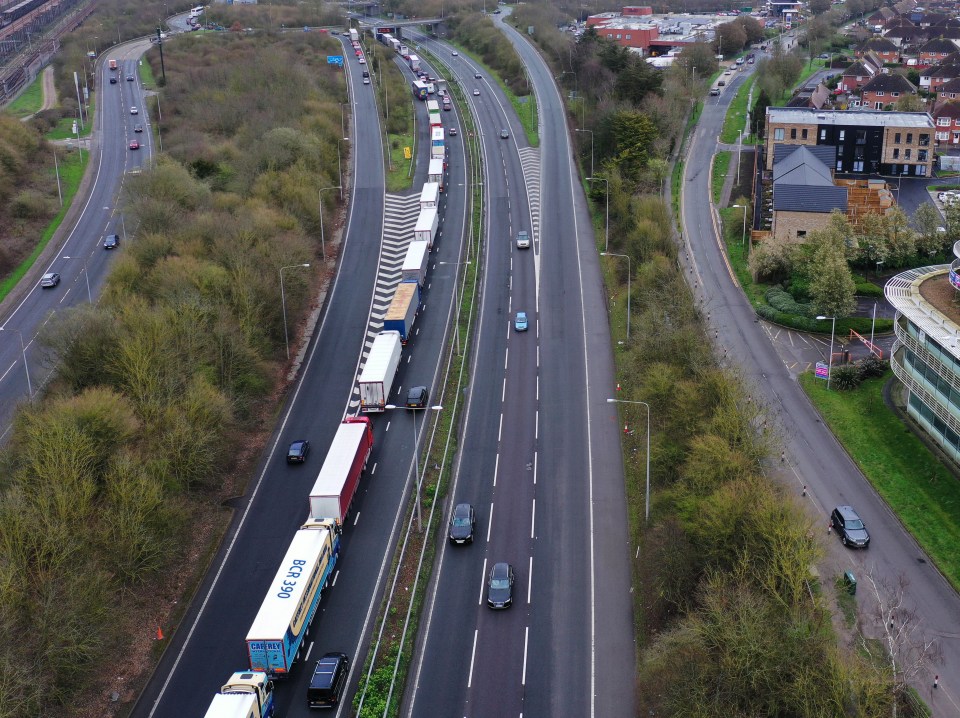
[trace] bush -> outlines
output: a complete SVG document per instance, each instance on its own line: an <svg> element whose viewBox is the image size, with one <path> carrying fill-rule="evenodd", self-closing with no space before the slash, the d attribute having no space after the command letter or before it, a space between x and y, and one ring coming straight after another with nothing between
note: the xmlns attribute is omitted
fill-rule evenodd
<svg viewBox="0 0 960 718"><path fill-rule="evenodd" d="M841 366L833 367L831 371L831 383L834 388L840 390L852 390L858 387L863 379L860 369L855 365L843 365Z"/></svg>
<svg viewBox="0 0 960 718"><path fill-rule="evenodd" d="M889 362L878 358L874 356L870 356L856 363L858 369L860 374L861 380L883 376L889 368Z"/></svg>
<svg viewBox="0 0 960 718"><path fill-rule="evenodd" d="M808 318L814 316L813 308L811 304L797 302L791 294L778 287L772 287L766 293L765 297L770 306L780 312Z"/></svg>

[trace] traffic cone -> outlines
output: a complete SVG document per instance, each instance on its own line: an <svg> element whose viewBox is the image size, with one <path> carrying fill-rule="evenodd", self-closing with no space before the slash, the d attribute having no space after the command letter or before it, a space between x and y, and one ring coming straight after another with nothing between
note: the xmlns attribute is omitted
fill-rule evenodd
<svg viewBox="0 0 960 718"><path fill-rule="evenodd" d="M623 430L625 434L627 434L629 433L628 426L626 423Z"/></svg>
<svg viewBox="0 0 960 718"><path fill-rule="evenodd" d="M621 385L618 383L616 387L616 391L619 392L621 391Z"/></svg>
<svg viewBox="0 0 960 718"><path fill-rule="evenodd" d="M164 636L161 627L157 626L156 636L156 640L160 641L164 640Z"/></svg>

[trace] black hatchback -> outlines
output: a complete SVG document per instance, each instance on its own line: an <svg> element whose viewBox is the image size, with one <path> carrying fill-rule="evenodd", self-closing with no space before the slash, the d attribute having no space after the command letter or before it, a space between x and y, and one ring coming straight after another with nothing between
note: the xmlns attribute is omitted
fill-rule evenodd
<svg viewBox="0 0 960 718"><path fill-rule="evenodd" d="M510 564L501 562L493 565L488 578L487 599L487 605L494 609L504 609L512 606L513 590L515 579L514 569Z"/></svg>
<svg viewBox="0 0 960 718"><path fill-rule="evenodd" d="M110 250L115 249L119 247L119 236L115 234L111 234L106 236L103 242L103 248L106 250Z"/></svg>
<svg viewBox="0 0 960 718"><path fill-rule="evenodd" d="M288 450L286 459L288 464L304 463L309 453L310 447L309 441L305 440L296 440L291 443Z"/></svg>
<svg viewBox="0 0 960 718"><path fill-rule="evenodd" d="M318 660L308 690L307 696L309 708L332 708L339 705L349 675L350 663L349 657L343 653L327 653Z"/></svg>
<svg viewBox="0 0 960 718"><path fill-rule="evenodd" d="M408 392L407 398L405 406L409 409L422 409L426 407L428 396L428 389L424 386L417 386L411 388Z"/></svg>
<svg viewBox="0 0 960 718"><path fill-rule="evenodd" d="M475 511L472 505L467 502L456 505L450 520L448 535L451 542L457 544L472 543L474 536L476 525Z"/></svg>
<svg viewBox="0 0 960 718"><path fill-rule="evenodd" d="M831 524L845 546L859 548L868 548L871 539L864 523L855 510L850 506L843 505L835 508L831 514Z"/></svg>

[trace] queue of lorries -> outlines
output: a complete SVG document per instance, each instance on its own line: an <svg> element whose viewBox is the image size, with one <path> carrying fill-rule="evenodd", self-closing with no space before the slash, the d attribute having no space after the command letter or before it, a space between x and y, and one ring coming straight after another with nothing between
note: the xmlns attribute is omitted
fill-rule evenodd
<svg viewBox="0 0 960 718"><path fill-rule="evenodd" d="M370 416L348 416L339 426L308 498L308 517L296 533L246 636L246 644L250 668L233 674L212 701L204 718L269 718L275 711L273 680L288 675L301 656L309 629L339 556L341 534L373 447L374 438ZM439 137L432 128L428 180L423 186L420 199L421 210L402 267L401 278L383 320L382 330L376 335L359 378L361 414L385 412L404 345L410 339L428 269L429 254L437 237L439 222L439 195L443 190L446 167L446 150L441 126ZM316 663L306 699L310 708L333 707L338 703L349 673L350 658L342 653L327 653ZM298 440L298 461L305 461L308 442ZM426 388L419 387L418 401L426 402ZM351 42L359 44L358 31L350 29Z"/></svg>

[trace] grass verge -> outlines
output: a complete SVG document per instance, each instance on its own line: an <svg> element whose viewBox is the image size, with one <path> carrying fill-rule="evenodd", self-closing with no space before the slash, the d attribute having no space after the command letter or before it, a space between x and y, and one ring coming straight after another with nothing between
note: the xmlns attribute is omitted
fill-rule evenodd
<svg viewBox="0 0 960 718"><path fill-rule="evenodd" d="M960 543L960 482L947 468L883 401L882 387L893 374L865 381L854 391L828 391L825 384L808 373L800 376L801 385L832 431L876 490L956 589L960 589L960 553L955 549Z"/></svg>
<svg viewBox="0 0 960 718"><path fill-rule="evenodd" d="M138 73L143 87L148 90L154 90L158 87L150 63L146 62L140 62L138 65Z"/></svg>
<svg viewBox="0 0 960 718"><path fill-rule="evenodd" d="M82 179L86 166L89 161L89 153L84 151L82 161L76 151L69 151L64 158L60 159L59 168L63 197L63 206L45 230L33 251L11 274L7 279L0 283L0 302L4 299L33 265L61 224L70 206ZM49 167L51 182L56 182L54 167Z"/></svg>
<svg viewBox="0 0 960 718"><path fill-rule="evenodd" d="M406 133L402 135L388 134L387 139L389 145L390 163L386 169L386 184L388 192L399 192L409 189L412 185L411 165L413 164L414 140L412 133ZM406 157L404 151L406 147L410 148L410 158Z"/></svg>
<svg viewBox="0 0 960 718"><path fill-rule="evenodd" d="M16 117L21 118L27 117L34 114L40 110L43 104L42 71L22 94L7 106L6 112Z"/></svg>
<svg viewBox="0 0 960 718"><path fill-rule="evenodd" d="M733 153L730 151L721 151L716 153L713 159L713 164L711 180L711 189L713 202L716 206L720 204L724 182L730 169L730 164Z"/></svg>
<svg viewBox="0 0 960 718"><path fill-rule="evenodd" d="M727 111L720 137L720 142L728 144L735 143L738 139L738 132L745 127L749 110L748 105L751 91L756 79L755 73L744 83L739 88Z"/></svg>

